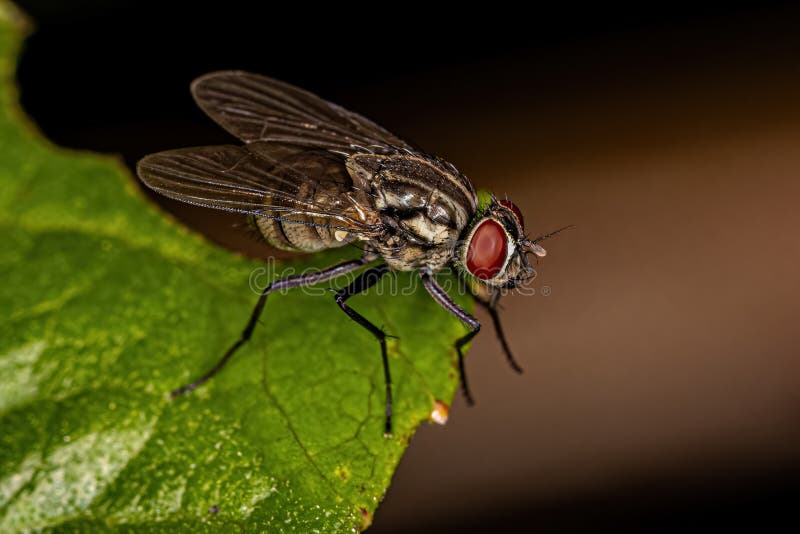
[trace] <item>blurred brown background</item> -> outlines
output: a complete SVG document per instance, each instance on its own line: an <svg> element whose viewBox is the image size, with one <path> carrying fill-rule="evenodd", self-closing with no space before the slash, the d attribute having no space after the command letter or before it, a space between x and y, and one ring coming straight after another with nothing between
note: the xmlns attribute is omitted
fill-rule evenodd
<svg viewBox="0 0 800 534"><path fill-rule="evenodd" d="M497 530L613 530L659 526L759 526L794 520L800 479L800 360L796 349L800 212L800 10L789 5L730 6L721 12L676 8L655 13L625 9L581 12L551 8L523 21L515 13L469 14L463 27L448 15L405 8L394 16L355 10L301 15L288 10L255 15L243 2L229 2L225 11L188 13L180 8L155 10L155 3L78 2L67 9L56 2L21 2L39 23L39 32L29 41L20 70L23 104L48 135L60 144L121 154L130 165L148 151L228 140L192 105L187 84L194 76L215 68L245 68L288 80L361 112L457 164L479 187L510 196L522 209L532 234L572 224L576 227L546 243L549 254L540 264L535 288L550 287L550 296L511 297L504 301L505 328L526 374L517 377L505 363L490 328L476 339L467 362L477 406L469 410L459 397L446 427L424 426L412 441L371 532ZM179 210L178 215L225 246L262 253L230 233L230 220L204 210Z"/></svg>

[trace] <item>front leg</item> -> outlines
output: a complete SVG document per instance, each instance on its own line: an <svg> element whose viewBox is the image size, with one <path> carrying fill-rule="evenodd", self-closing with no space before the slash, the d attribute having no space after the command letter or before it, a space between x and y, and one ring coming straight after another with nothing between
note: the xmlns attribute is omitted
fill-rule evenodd
<svg viewBox="0 0 800 534"><path fill-rule="evenodd" d="M437 283L434 277L430 273L420 272L421 279L425 288L438 304L457 317L469 327L471 331L456 341L455 346L458 356L458 362L462 391L469 405L474 405L474 400L469 389L465 371L462 347L466 344L480 331L481 325L478 321L452 300L445 290Z"/></svg>
<svg viewBox="0 0 800 534"><path fill-rule="evenodd" d="M486 299L474 292L472 287L467 283L468 290L478 304L485 308L490 315L496 332L497 337L501 344L504 353L508 362L512 369L518 373L523 373L522 369L515 359L508 343L501 325L498 310L501 293L499 289L493 288L490 298Z"/></svg>

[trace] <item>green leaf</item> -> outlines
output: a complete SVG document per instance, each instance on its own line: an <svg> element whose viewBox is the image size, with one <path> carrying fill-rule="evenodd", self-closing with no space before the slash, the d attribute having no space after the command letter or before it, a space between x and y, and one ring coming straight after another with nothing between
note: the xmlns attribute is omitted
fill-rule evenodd
<svg viewBox="0 0 800 534"><path fill-rule="evenodd" d="M12 6L0 4L0 317L0 530L168 530L351 531L367 527L414 429L429 418L437 398L449 405L457 385L452 343L465 329L419 289L410 294L393 294L392 287L407 287L417 278L403 272L351 304L397 337L388 344L395 387L395 438L383 437L384 388L377 341L337 309L326 284L316 287L316 296L298 290L271 296L254 338L208 385L172 401L167 392L207 370L239 335L258 297L249 287L250 273L264 266L218 249L166 218L141 195L127 169L113 158L55 148L40 136L20 112L12 79L16 57L24 32ZM358 254L355 250L337 250L292 266L296 269L322 267Z"/></svg>

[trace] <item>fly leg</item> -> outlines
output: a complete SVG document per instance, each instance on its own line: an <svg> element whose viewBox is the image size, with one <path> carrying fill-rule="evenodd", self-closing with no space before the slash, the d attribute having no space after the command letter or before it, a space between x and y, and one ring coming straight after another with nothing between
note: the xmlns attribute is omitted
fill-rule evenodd
<svg viewBox="0 0 800 534"><path fill-rule="evenodd" d="M455 303L443 288L439 285L431 274L422 272L420 274L425 288L437 303L446 310L458 318L469 327L471 331L456 341L455 346L458 356L458 362L462 391L469 405L474 405L474 400L469 389L465 371L464 360L462 348L466 344L480 331L481 325L477 320Z"/></svg>
<svg viewBox="0 0 800 534"><path fill-rule="evenodd" d="M385 383L385 415L385 436L390 436L392 432L392 399L391 380L386 345L386 333L350 307L345 304L346 300L355 295L365 291L379 281L390 269L387 264L381 264L367 270L362 273L346 287L336 292L335 297L336 302L339 306L348 316L370 332L380 343Z"/></svg>
<svg viewBox="0 0 800 534"><path fill-rule="evenodd" d="M286 277L273 282L264 289L255 307L252 312L249 320L238 341L234 343L211 369L198 379L171 392L173 398L193 390L206 382L222 369L235 352L249 340L262 312L269 294L276 291L313 285L352 271L362 267L373 258L366 253L362 258L343 262L320 271Z"/></svg>
<svg viewBox="0 0 800 534"><path fill-rule="evenodd" d="M485 299L470 290L470 292L477 303L486 309L490 315L499 341L500 341L502 348L508 362L512 369L518 373L523 373L522 369L516 361L511 351L502 328L498 312L498 306L501 293L498 289L494 289L489 299Z"/></svg>

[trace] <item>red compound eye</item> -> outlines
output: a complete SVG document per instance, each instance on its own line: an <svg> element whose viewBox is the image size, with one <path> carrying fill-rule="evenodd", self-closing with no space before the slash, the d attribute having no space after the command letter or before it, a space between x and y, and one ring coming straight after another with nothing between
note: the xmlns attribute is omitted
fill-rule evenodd
<svg viewBox="0 0 800 534"><path fill-rule="evenodd" d="M507 237L501 225L493 219L487 219L481 222L473 234L467 249L466 266L469 272L478 278L485 280L493 278L499 273L505 262L508 248Z"/></svg>
<svg viewBox="0 0 800 534"><path fill-rule="evenodd" d="M524 219L522 214L518 207L515 204L508 200L502 200L497 202L502 206L511 210L519 222L521 228L524 230Z"/></svg>

